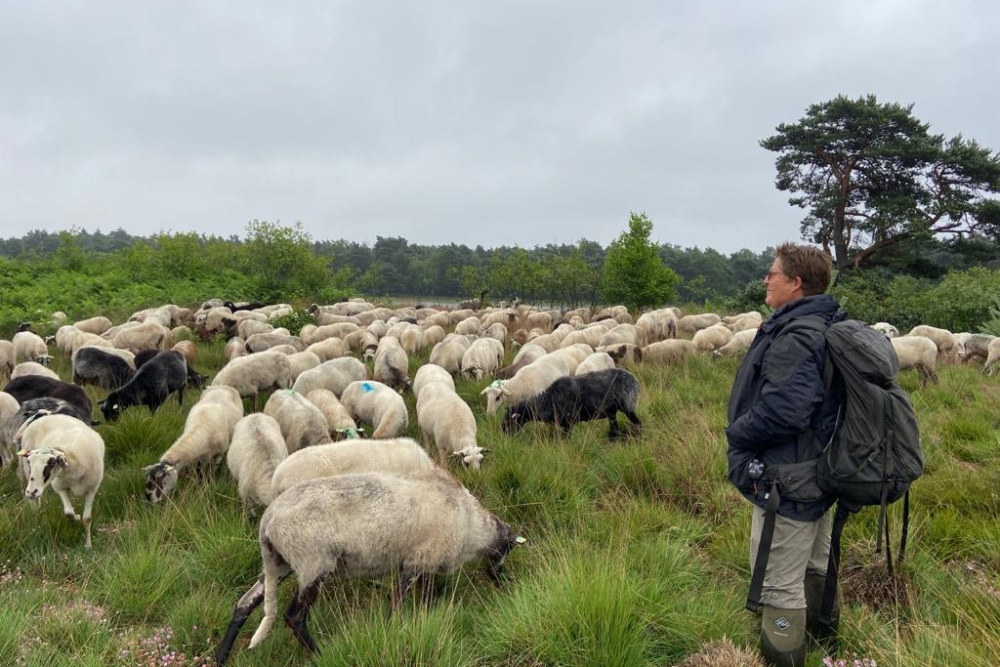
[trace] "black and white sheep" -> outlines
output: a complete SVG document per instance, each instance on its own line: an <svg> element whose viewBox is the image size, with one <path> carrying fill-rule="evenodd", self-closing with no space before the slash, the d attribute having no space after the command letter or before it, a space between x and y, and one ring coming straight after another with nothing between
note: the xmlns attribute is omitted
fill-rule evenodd
<svg viewBox="0 0 1000 667"><path fill-rule="evenodd" d="M127 384L109 394L106 399L99 404L106 420L113 421L127 408L137 405L145 405L153 413L165 402L171 393L176 393L179 404L183 405L183 395L188 379L188 370L183 355L174 351L166 351L158 354L138 369L136 373Z"/></svg>
<svg viewBox="0 0 1000 667"><path fill-rule="evenodd" d="M298 593L284 617L299 641L310 650L317 650L307 626L308 611L317 598L322 580L329 575L341 577L379 577L391 574L399 575L392 597L392 609L398 609L407 591L419 580L426 582L436 573L450 574L472 559L486 558L486 571L493 581L499 582L504 560L516 544L524 541L506 524L484 508L465 488L444 471L432 470L421 476L400 476L384 473L361 473L314 480L295 485L276 498L262 516L259 534L264 574L236 604L232 620L216 651L216 664L223 665L242 626L256 607L264 602L264 616L249 645L257 647L270 632L277 614L278 583L294 572L298 579Z"/></svg>
<svg viewBox="0 0 1000 667"><path fill-rule="evenodd" d="M525 400L509 408L504 415L502 426L506 433L514 433L531 421L551 423L568 433L577 422L608 418L609 424L609 437L616 438L620 435L616 414L622 411L631 423L630 431L637 431L642 423L635 412L640 392L640 384L637 378L627 370L617 368L557 379L540 395Z"/></svg>

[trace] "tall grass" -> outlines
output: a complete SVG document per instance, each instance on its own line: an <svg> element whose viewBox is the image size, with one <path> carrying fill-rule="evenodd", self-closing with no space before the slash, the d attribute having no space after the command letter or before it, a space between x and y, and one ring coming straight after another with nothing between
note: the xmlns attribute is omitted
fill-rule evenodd
<svg viewBox="0 0 1000 667"><path fill-rule="evenodd" d="M391 581L328 581L310 619L321 652L310 658L282 625L253 653L245 648L260 613L255 614L235 646L232 665L349 665L664 666L676 664L708 642L727 637L739 646L755 643L755 618L742 610L748 579L749 506L725 481L725 408L737 361L696 358L678 367L635 366L643 387L639 410L645 426L640 437L609 442L606 423L581 424L568 437L538 423L509 438L499 427L499 417L485 415L482 382L460 379L457 388L478 416L480 444L492 448L482 472L453 469L472 492L529 540L509 558L507 582L495 589L473 563L454 576L437 578L435 602L425 608L413 597L396 616L387 617ZM255 522L242 508L225 466L201 476L184 473L174 494L157 507L143 501L143 472L175 440L198 393L190 391L183 407L172 399L154 415L134 407L115 423L97 426L107 445L107 474L94 509L94 549L84 551L81 527L66 520L50 491L37 511L22 499L23 485L9 469L0 476L0 665L183 665L205 665L237 599L255 580L260 564ZM846 535L842 657L868 657L882 666L992 665L1000 653L1000 384L969 367L943 367L939 385L921 388L914 377L902 376L920 418L929 472L913 488L914 510L905 583L893 589L874 554L875 512L861 513L848 524ZM221 342L200 343L199 371L213 375L223 363ZM55 368L68 379L69 362L57 358ZM281 605L287 604L295 585L281 590ZM824 654L814 651L808 664L819 665ZM405 433L417 438L415 418ZM899 507L890 514L898 531Z"/></svg>

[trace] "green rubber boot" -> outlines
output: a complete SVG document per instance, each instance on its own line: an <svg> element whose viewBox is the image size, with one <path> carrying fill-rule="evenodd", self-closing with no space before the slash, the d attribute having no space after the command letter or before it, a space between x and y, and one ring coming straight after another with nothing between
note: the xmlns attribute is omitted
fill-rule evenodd
<svg viewBox="0 0 1000 667"><path fill-rule="evenodd" d="M806 652L806 609L784 609L763 605L762 610L762 618L760 647L761 653L766 662L774 667L801 667L805 664Z"/></svg>
<svg viewBox="0 0 1000 667"><path fill-rule="evenodd" d="M807 616L806 629L811 640L831 654L836 653L838 641L839 613L839 591L834 603L830 623L826 624L821 623L819 618L827 575L809 572L805 578L805 594L807 605Z"/></svg>

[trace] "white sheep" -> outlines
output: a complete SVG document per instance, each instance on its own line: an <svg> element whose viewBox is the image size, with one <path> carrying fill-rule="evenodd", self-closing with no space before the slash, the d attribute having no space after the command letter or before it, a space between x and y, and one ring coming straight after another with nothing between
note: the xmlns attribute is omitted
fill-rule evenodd
<svg viewBox="0 0 1000 667"><path fill-rule="evenodd" d="M4 340L0 340L0 378L5 377L9 379L10 374L16 364L16 351L12 342Z"/></svg>
<svg viewBox="0 0 1000 667"><path fill-rule="evenodd" d="M71 326L80 331L98 335L102 334L112 327L112 323L107 317L101 316L98 316L76 322Z"/></svg>
<svg viewBox="0 0 1000 667"><path fill-rule="evenodd" d="M312 445L331 442L327 420L323 413L300 393L292 390L277 390L269 398L263 412L277 421L286 444L287 452L291 453Z"/></svg>
<svg viewBox="0 0 1000 667"><path fill-rule="evenodd" d="M917 325L906 335L911 336L922 336L931 340L935 343L938 351L939 360L943 362L954 362L957 354L955 339L953 334L948 330L926 325Z"/></svg>
<svg viewBox="0 0 1000 667"><path fill-rule="evenodd" d="M448 456L460 457L464 466L477 470L481 468L484 449L478 446L476 420L469 405L451 388L443 383L432 383L425 386L417 399L417 420L425 442L432 441L436 443L442 464L446 465Z"/></svg>
<svg viewBox="0 0 1000 667"><path fill-rule="evenodd" d="M455 387L454 380L451 374L442 367L432 363L422 365L418 368L413 381L413 394L419 399L420 392L423 387L429 384L436 383L443 383L454 391Z"/></svg>
<svg viewBox="0 0 1000 667"><path fill-rule="evenodd" d="M987 348L987 359L982 369L984 373L993 374L995 364L1000 360L1000 337L989 341Z"/></svg>
<svg viewBox="0 0 1000 667"><path fill-rule="evenodd" d="M61 379L57 373L49 368L39 363L31 361L26 361L16 365L10 375L10 381L24 376L35 375L57 380Z"/></svg>
<svg viewBox="0 0 1000 667"><path fill-rule="evenodd" d="M33 332L29 331L21 331L15 333L11 341L15 350L16 358L21 360L37 362L47 366L51 361L52 357L48 354L48 350L45 341L39 336Z"/></svg>
<svg viewBox="0 0 1000 667"><path fill-rule="evenodd" d="M339 397L351 382L367 379L368 374L364 364L359 360L353 357L342 357L327 361L314 368L304 372L295 380L292 389L303 394L307 394L315 389L328 389Z"/></svg>
<svg viewBox="0 0 1000 667"><path fill-rule="evenodd" d="M359 429L353 417L332 391L325 389L316 389L306 394L306 399L320 410L326 420L329 435L334 440L346 438L359 438L364 429Z"/></svg>
<svg viewBox="0 0 1000 667"><path fill-rule="evenodd" d="M345 345L353 353L358 354L367 361L373 358L380 339L371 332L366 329L360 329L344 336Z"/></svg>
<svg viewBox="0 0 1000 667"><path fill-rule="evenodd" d="M355 381L348 385L341 396L341 401L356 420L372 425L374 429L371 435L372 439L382 439L398 437L408 424L408 415L405 403L402 397L386 385L375 381Z"/></svg>
<svg viewBox="0 0 1000 667"><path fill-rule="evenodd" d="M277 614L278 583L294 571L298 578L299 592L285 616L299 641L310 650L317 649L306 625L309 608L317 597L322 579L332 573L339 577L379 577L391 574L399 577L393 595L393 609L400 607L405 593L421 577L452 573L469 560L486 557L488 575L498 584L504 560L514 546L524 541L509 526L488 511L447 472L433 469L419 476L402 476L385 473L361 473L314 480L295 485L276 498L262 516L259 535L264 574L258 582L237 602L233 618L216 654L217 665L226 660L239 630L249 615L263 600L265 614L249 645L256 648L270 632Z"/></svg>
<svg viewBox="0 0 1000 667"><path fill-rule="evenodd" d="M899 336L899 331L895 326L887 322L877 322L871 325L871 327L881 332L887 338L891 339Z"/></svg>
<svg viewBox="0 0 1000 667"><path fill-rule="evenodd" d="M277 330L267 333L260 333L254 334L246 338L246 347L249 352L253 353L262 352L275 347L283 345L289 345L293 347L295 352L299 352L304 351L306 346L298 336L294 336L282 333Z"/></svg>
<svg viewBox="0 0 1000 667"><path fill-rule="evenodd" d="M400 388L408 391L411 385L408 372L409 362L407 354L400 342L395 336L388 334L380 340L374 358L373 379L394 388Z"/></svg>
<svg viewBox="0 0 1000 667"><path fill-rule="evenodd" d="M373 472L400 474L420 474L433 469L435 464L420 445L409 437L372 441L354 440L311 447L292 453L275 469L271 482L272 498L277 497L293 485L309 480L354 473Z"/></svg>
<svg viewBox="0 0 1000 667"><path fill-rule="evenodd" d="M724 324L720 323L700 330L695 333L692 341L697 352L710 353L728 344L733 339L733 332Z"/></svg>
<svg viewBox="0 0 1000 667"><path fill-rule="evenodd" d="M288 356L280 353L267 351L233 359L222 368L212 382L212 386L229 386L235 388L241 397L251 397L251 411L256 413L258 406L258 395L266 390L287 388L292 385L292 369Z"/></svg>
<svg viewBox="0 0 1000 667"><path fill-rule="evenodd" d="M19 453L27 462L27 484L24 496L29 499L40 498L49 484L62 501L64 513L71 520L82 521L85 529L85 548L91 548L91 521L93 501L103 479L105 445L101 436L86 424L71 416L55 414L25 423L19 431L22 449ZM83 516L76 514L70 499L70 494L84 498Z"/></svg>
<svg viewBox="0 0 1000 667"><path fill-rule="evenodd" d="M575 375L581 375L600 370L610 369L615 367L615 363L611 356L605 352L595 352L584 359L577 367L574 372Z"/></svg>
<svg viewBox="0 0 1000 667"><path fill-rule="evenodd" d="M456 334L465 335L473 335L477 336L483 331L483 324L479 318L473 315L466 318L456 324L455 331Z"/></svg>
<svg viewBox="0 0 1000 667"><path fill-rule="evenodd" d="M464 336L450 336L434 346L429 358L429 362L442 367L454 376L461 371L462 357L471 344L469 340Z"/></svg>
<svg viewBox="0 0 1000 667"><path fill-rule="evenodd" d="M690 315L684 316L678 320L677 327L678 334L683 334L693 336L695 332L721 322L721 317L713 313L704 313L706 314Z"/></svg>
<svg viewBox="0 0 1000 667"><path fill-rule="evenodd" d="M722 347L713 351L713 356L717 358L721 356L734 356L746 352L752 343L758 332L757 328L751 329L744 329L733 334L731 341Z"/></svg>
<svg viewBox="0 0 1000 667"><path fill-rule="evenodd" d="M937 382L938 378L935 370L938 353L938 348L933 341L924 336L914 335L908 335L889 339L897 355L900 370L913 367L917 368L922 386L928 381Z"/></svg>
<svg viewBox="0 0 1000 667"><path fill-rule="evenodd" d="M446 335L442 326L434 325L425 329L423 333L423 348L432 348L444 339Z"/></svg>
<svg viewBox="0 0 1000 667"><path fill-rule="evenodd" d="M323 362L338 358L345 356L346 350L346 345L342 339L334 337L310 344L306 350L315 354Z"/></svg>
<svg viewBox="0 0 1000 667"><path fill-rule="evenodd" d="M424 346L424 330L416 324L407 324L400 335L399 340L403 350L409 355L416 355Z"/></svg>
<svg viewBox="0 0 1000 667"><path fill-rule="evenodd" d="M514 404L541 393L556 380L571 373L567 359L560 356L546 355L519 370L510 380L495 380L479 393L487 397L487 414L493 414L502 405L506 402Z"/></svg>
<svg viewBox="0 0 1000 667"><path fill-rule="evenodd" d="M11 395L5 392L0 391L0 467L6 466L12 461L13 449L9 446L13 443L14 435L17 429L16 424L13 420L20 408L18 401Z"/></svg>
<svg viewBox="0 0 1000 667"><path fill-rule="evenodd" d="M238 336L246 340L251 336L256 334L273 332L274 326L267 322L263 322L253 319L248 318L240 321L235 329Z"/></svg>
<svg viewBox="0 0 1000 667"><path fill-rule="evenodd" d="M240 337L236 336L227 341L223 353L224 358L228 361L232 361L234 359L247 356L248 352L247 352L244 339Z"/></svg>
<svg viewBox="0 0 1000 667"><path fill-rule="evenodd" d="M291 375L293 382L302 373L318 366L322 363L320 357L312 351L306 350L299 352L294 352L287 355L291 368Z"/></svg>
<svg viewBox="0 0 1000 667"><path fill-rule="evenodd" d="M460 372L465 376L472 376L478 381L482 379L484 374L491 374L500 368L504 354L503 344L493 338L479 338L473 342L463 354Z"/></svg>
<svg viewBox="0 0 1000 667"><path fill-rule="evenodd" d="M194 463L218 464L228 449L235 425L243 416L243 405L239 393L230 386L214 386L205 389L197 402L188 413L182 433L155 464L143 468L146 478L145 495L150 502L157 503L172 492L176 484L180 470Z"/></svg>
<svg viewBox="0 0 1000 667"><path fill-rule="evenodd" d="M251 508L258 505L263 506L270 504L274 497L272 490L272 478L277 467L288 455L286 445L278 422L267 414L256 413L239 419L235 426L230 446L227 453L227 465L232 475L237 481L238 492L242 501Z"/></svg>
<svg viewBox="0 0 1000 667"><path fill-rule="evenodd" d="M675 340L666 340L653 343L641 348L642 353L641 358L643 363L674 363L680 361L686 357L694 354L696 350L692 340L677 339Z"/></svg>
<svg viewBox="0 0 1000 667"><path fill-rule="evenodd" d="M116 348L129 350L134 354L147 349L169 349L173 343L169 329L157 322L153 321L127 328L123 328L116 333L111 340Z"/></svg>

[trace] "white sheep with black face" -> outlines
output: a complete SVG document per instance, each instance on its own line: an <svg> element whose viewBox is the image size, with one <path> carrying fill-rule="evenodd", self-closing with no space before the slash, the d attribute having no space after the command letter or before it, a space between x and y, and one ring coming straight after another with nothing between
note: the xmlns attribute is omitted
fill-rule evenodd
<svg viewBox="0 0 1000 667"><path fill-rule="evenodd" d="M17 358L22 360L36 362L48 366L52 358L49 354L45 341L39 336L33 332L29 331L19 331L13 335L12 341Z"/></svg>
<svg viewBox="0 0 1000 667"><path fill-rule="evenodd" d="M479 446L477 440L477 424L470 407L453 389L444 383L436 382L424 386L417 398L417 418L424 440L436 443L442 464L447 466L447 458L453 456L459 458L465 466L477 470L481 469L485 449Z"/></svg>
<svg viewBox="0 0 1000 667"><path fill-rule="evenodd" d="M158 502L171 493L175 487L180 470L195 462L218 463L228 450L236 423L243 417L243 403L238 392L232 387L222 385L205 388L198 402L189 411L182 434L160 458L158 462L143 469L146 476L145 495L150 502Z"/></svg>
<svg viewBox="0 0 1000 667"><path fill-rule="evenodd" d="M493 338L484 337L474 341L464 353L461 362L461 372L464 376L473 377L479 382L485 374L494 374L501 366L504 354L503 344Z"/></svg>
<svg viewBox="0 0 1000 667"><path fill-rule="evenodd" d="M264 616L249 645L255 649L269 633L277 616L278 583L293 572L297 575L299 591L285 617L299 641L310 650L317 649L305 623L324 577L380 577L392 574L398 576L391 607L396 610L413 584L438 574L451 574L471 559L486 558L486 573L497 583L506 557L516 544L524 541L506 524L484 508L465 488L444 471L433 469L422 475L404 476L382 473L360 473L313 480L294 485L275 499L262 516L259 534L264 572L260 579L236 604L232 620L216 652L216 663L223 665L243 624L255 608L264 602Z"/></svg>
<svg viewBox="0 0 1000 667"><path fill-rule="evenodd" d="M85 548L91 548L91 518L94 499L103 479L105 445L100 435L90 427L74 417L56 414L30 420L23 424L16 437L22 444L18 454L26 461L27 479L25 497L31 500L40 498L50 485L62 502L65 515L72 520L82 522L85 529ZM85 498L82 516L75 513L69 494Z"/></svg>
<svg viewBox="0 0 1000 667"><path fill-rule="evenodd" d="M504 403L516 403L541 393L556 380L572 373L582 359L577 360L573 365L568 355L549 353L517 371L513 378L506 380L495 380L479 393L487 397L487 414L493 414Z"/></svg>

